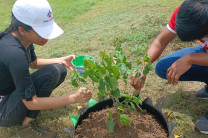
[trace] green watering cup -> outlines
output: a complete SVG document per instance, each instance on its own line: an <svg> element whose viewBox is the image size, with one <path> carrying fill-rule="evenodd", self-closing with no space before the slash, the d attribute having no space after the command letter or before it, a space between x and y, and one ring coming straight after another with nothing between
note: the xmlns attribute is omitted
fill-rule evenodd
<svg viewBox="0 0 208 138"><path fill-rule="evenodd" d="M85 59L90 59L94 62L95 62L94 58L90 56L86 55L80 55L82 56L77 56L76 58L72 60L72 63L74 67L77 71L78 72L81 74L84 74L85 69L84 64Z"/></svg>

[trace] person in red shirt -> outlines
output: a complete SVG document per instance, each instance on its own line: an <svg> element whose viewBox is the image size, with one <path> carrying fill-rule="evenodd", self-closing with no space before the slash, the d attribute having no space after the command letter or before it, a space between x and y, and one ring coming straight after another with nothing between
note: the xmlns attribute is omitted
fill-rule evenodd
<svg viewBox="0 0 208 138"><path fill-rule="evenodd" d="M208 40L208 0L185 0L174 12L169 22L162 32L158 35L149 48L147 53L150 57L152 62L159 58L159 57L168 44L177 36L183 41L188 41L199 40L203 43L200 46L188 47L175 52L159 60L155 67L155 71L158 76L164 79L167 79L168 83L175 85L180 81L199 81L208 84L208 46L207 48ZM196 130L200 131L201 133L208 134L208 113L207 113L197 121L195 125ZM147 76L142 76L143 80L138 84L140 78L135 78L135 75L132 75L131 80L131 85L136 89L140 89L143 87L146 77ZM207 85L201 89L197 92L196 97L202 98L204 99L208 99L208 89Z"/></svg>

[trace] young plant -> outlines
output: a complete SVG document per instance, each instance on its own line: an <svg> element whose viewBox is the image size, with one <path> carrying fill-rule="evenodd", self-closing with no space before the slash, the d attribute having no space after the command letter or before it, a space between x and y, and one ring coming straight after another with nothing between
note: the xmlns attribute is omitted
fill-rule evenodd
<svg viewBox="0 0 208 138"><path fill-rule="evenodd" d="M121 92L118 87L118 79L122 79L127 86L127 80L133 73L137 72L135 77L137 78L141 76L141 74L147 75L152 68L152 65L148 56L145 56L143 60L139 59L136 60L136 65L134 66L133 67L131 62L127 60L127 56L123 53L120 41L117 38L115 42L114 42L116 47L114 53L107 53L104 51L100 51L101 62L93 62L93 61L89 59L85 59L84 65L86 69L83 75L81 75L77 72L75 70L71 73L71 77L72 85L76 87L78 87L78 82L82 82L86 84L87 83L86 79L89 77L92 81L94 83L98 83L98 90L97 95L99 100L102 97L108 98L112 98L113 102L113 106L117 109L118 117L118 118L123 125L128 125L130 122L130 118L125 114L121 112L125 112L123 107L127 107L130 111L135 112L136 112L136 106L140 109L142 110L139 105L142 101L136 97L138 95L129 95L121 93ZM112 115L112 111L110 109L109 115L109 119L107 122L107 127L112 133L114 128L114 123ZM125 98L121 103L118 99L122 97L126 97ZM144 61L147 64L143 64Z"/></svg>

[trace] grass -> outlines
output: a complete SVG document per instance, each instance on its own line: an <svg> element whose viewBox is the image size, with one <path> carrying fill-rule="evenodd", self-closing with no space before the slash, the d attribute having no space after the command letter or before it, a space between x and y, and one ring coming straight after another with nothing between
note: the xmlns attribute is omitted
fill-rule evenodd
<svg viewBox="0 0 208 138"><path fill-rule="evenodd" d="M53 10L55 20L64 31L65 33L61 36L51 41L43 47L35 46L37 56L43 58L54 58L71 54L80 55L86 54L92 56L97 60L99 60L98 54L100 50L113 51L113 40L118 37L121 39L125 52L132 61L136 59L139 56L144 56L145 51L154 39L166 25L173 11L183 0L98 0L49 0ZM204 83L194 82L181 82L176 86L169 85L152 71L148 76L146 83L141 94L142 99L151 95L154 103L163 102L163 111L173 111L169 119L177 124L173 131L176 134L184 138L205 138L206 136L201 134L194 130L194 124L196 120L206 112L208 107L207 102L195 98L195 91L203 87ZM37 121L41 126L45 126L59 133L60 137L68 137L63 128L73 125L68 115L77 115L77 106L80 104L76 104L60 108L41 112ZM12 6L15 0L0 0L1 5L0 6L0 20L1 18L0 30L2 30L9 26ZM69 76L67 76L65 82L53 92L52 96L58 96L71 94L76 92L77 88L72 87L70 83ZM160 58L175 51L185 47L192 46L199 43L183 43L176 39L170 43L163 53ZM0 128L0 136L4 138L14 137L17 127L10 128ZM133 88L129 86L126 88L121 84L122 89L127 92L133 92ZM91 84L87 87L89 87L95 91ZM92 95L96 100L96 94Z"/></svg>

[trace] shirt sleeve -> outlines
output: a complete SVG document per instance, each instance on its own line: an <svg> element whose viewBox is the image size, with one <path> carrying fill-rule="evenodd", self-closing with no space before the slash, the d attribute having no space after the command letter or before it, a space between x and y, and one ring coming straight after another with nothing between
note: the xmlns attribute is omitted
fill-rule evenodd
<svg viewBox="0 0 208 138"><path fill-rule="evenodd" d="M15 91L17 92L21 99L26 99L27 101L31 101L33 96L37 93L36 92L30 75L29 68L29 61L27 55L24 51L20 51L22 52L18 52L14 53L13 51L13 55L8 57L11 57L7 59L10 61L6 63L8 63L8 67L12 77L13 81L15 85Z"/></svg>
<svg viewBox="0 0 208 138"><path fill-rule="evenodd" d="M175 29L176 31L175 26L175 22L178 11L181 6L181 4L174 12L171 17L167 25L167 27L171 32L176 33L176 32Z"/></svg>
<svg viewBox="0 0 208 138"><path fill-rule="evenodd" d="M30 47L30 52L31 58L31 62L35 61L37 58L37 57L35 53L35 49L33 44L31 44Z"/></svg>

